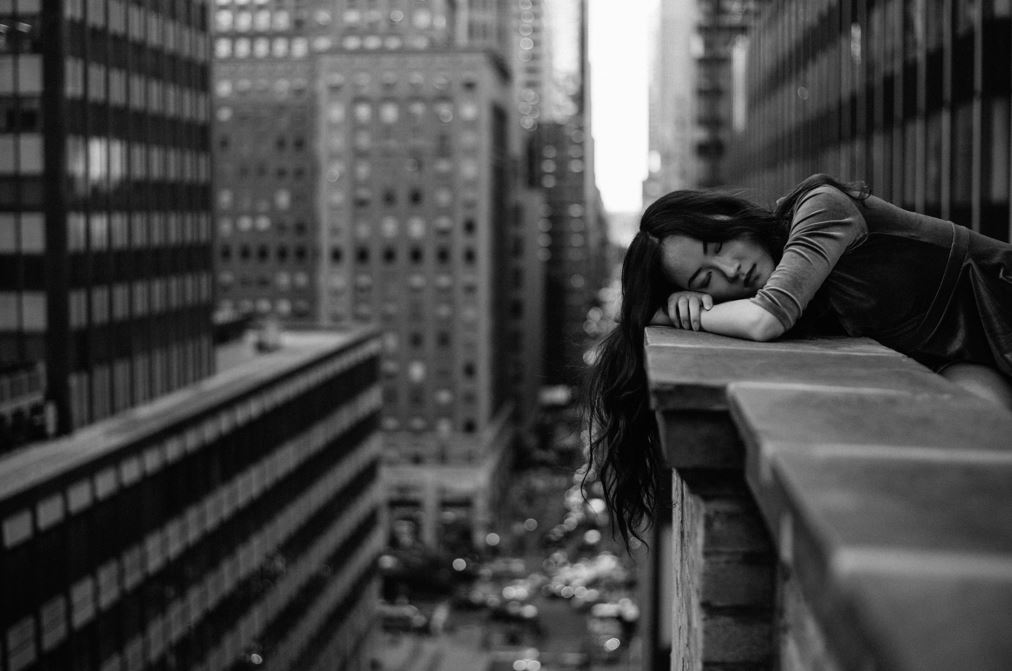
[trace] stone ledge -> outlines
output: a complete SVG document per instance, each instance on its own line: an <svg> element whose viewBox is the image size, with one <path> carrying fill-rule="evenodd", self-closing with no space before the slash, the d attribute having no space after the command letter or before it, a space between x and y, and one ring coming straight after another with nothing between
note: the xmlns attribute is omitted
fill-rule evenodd
<svg viewBox="0 0 1012 671"><path fill-rule="evenodd" d="M834 339L757 343L665 328L649 328L646 339L647 372L668 463L688 478L693 469L743 469L783 564L794 574L842 668L865 667L913 669L1008 668L1012 663L1012 647L1005 634L1012 626L1012 415L970 395L910 359L866 339Z"/></svg>

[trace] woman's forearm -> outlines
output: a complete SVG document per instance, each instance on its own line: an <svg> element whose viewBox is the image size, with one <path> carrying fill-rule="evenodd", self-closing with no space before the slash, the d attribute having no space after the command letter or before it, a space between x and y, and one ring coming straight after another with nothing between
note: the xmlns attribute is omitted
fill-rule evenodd
<svg viewBox="0 0 1012 671"><path fill-rule="evenodd" d="M701 313L700 318L702 330L718 334L758 341L769 341L783 334L784 328L777 318L758 305L747 299L741 299L716 304L712 308Z"/></svg>

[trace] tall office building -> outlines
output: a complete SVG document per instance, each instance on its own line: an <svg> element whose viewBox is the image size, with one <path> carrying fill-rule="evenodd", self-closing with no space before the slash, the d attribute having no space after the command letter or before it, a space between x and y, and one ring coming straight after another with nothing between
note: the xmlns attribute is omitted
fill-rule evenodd
<svg viewBox="0 0 1012 671"><path fill-rule="evenodd" d="M697 160L695 152L696 109L702 86L696 79L696 62L693 53L693 44L699 45L696 29L698 19L697 0L655 0L649 21L648 124L648 175L643 186L644 207L669 191L697 186Z"/></svg>
<svg viewBox="0 0 1012 671"><path fill-rule="evenodd" d="M66 432L194 381L213 371L208 87L209 81L208 3L196 0L162 3L8 0L0 3L0 367L45 366L45 394L56 431Z"/></svg>
<svg viewBox="0 0 1012 671"><path fill-rule="evenodd" d="M644 183L644 201L648 203L674 189L722 187L729 184L728 155L732 148L732 135L744 128L748 100L741 94L744 57L748 42L746 36L759 4L756 0L674 0L656 3L651 24L653 31L651 36L648 176Z"/></svg>
<svg viewBox="0 0 1012 671"><path fill-rule="evenodd" d="M696 0L698 21L695 38L696 50L695 121L694 125L696 182L698 187L709 188L728 185L728 155L731 148L733 131L743 131L746 106L740 79L735 77L744 63L744 51L747 46L746 33L751 25L759 0Z"/></svg>
<svg viewBox="0 0 1012 671"><path fill-rule="evenodd" d="M515 87L520 127L528 131L533 130L541 119L551 119L556 110L558 91L554 77L554 38L551 5L545 0L515 0L511 3L515 28L513 56Z"/></svg>
<svg viewBox="0 0 1012 671"><path fill-rule="evenodd" d="M1012 169L1009 128L1012 87L1005 68L994 65L1009 63L1012 8L1005 2L964 3L953 0L900 1L834 0L816 4L781 1L765 3L750 34L743 90L748 96L750 113L746 130L735 136L732 173L738 183L751 185L771 200L811 173L823 172L868 182L874 193L907 208L946 218L1006 241L1012 229L1009 176Z"/></svg>
<svg viewBox="0 0 1012 671"><path fill-rule="evenodd" d="M520 48L516 57L521 89L519 98L522 126L533 128L528 154L533 184L543 190L545 201L539 226L541 251L546 264L545 319L545 384L575 386L580 383L591 338L584 327L588 312L597 302L597 292L604 284L607 273L605 258L607 246L606 221L594 174L594 145L590 130L588 39L588 5L586 0L568 0L535 4L519 0L524 8L519 15ZM537 40L534 24L541 19L540 33L551 35ZM526 43L522 35L530 31ZM541 101L536 107L529 101Z"/></svg>
<svg viewBox="0 0 1012 671"><path fill-rule="evenodd" d="M264 354L230 352L231 363L193 389L180 390L66 436L0 458L0 668L8 670L210 669L236 671L261 665L282 670L342 669L361 671L372 668L378 587L377 559L385 542L379 469L380 465L378 359L380 344L374 333L362 330L341 333L305 332L285 334L280 351Z"/></svg>
<svg viewBox="0 0 1012 671"><path fill-rule="evenodd" d="M342 326L355 323L378 323L384 332L384 427L388 462L385 472L393 508L418 521L426 541L439 542L438 520L459 515L473 522L473 539L482 539L506 468L500 468L513 434L512 395L521 388L510 368L520 357L509 350L524 314L513 311L519 258L513 256L515 237L531 234L530 207L520 207L516 189L518 166L508 64L503 55L502 3L400 2L365 9L355 2L322 2L286 7L224 3L216 9L217 222L220 235L219 305L227 310Z"/></svg>

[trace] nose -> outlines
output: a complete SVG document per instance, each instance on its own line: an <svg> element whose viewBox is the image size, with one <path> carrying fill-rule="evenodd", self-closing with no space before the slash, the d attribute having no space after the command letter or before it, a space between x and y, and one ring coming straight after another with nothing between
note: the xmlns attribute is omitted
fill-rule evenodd
<svg viewBox="0 0 1012 671"><path fill-rule="evenodd" d="M741 263L738 261L719 257L715 257L713 260L714 265L730 280L735 280L739 277Z"/></svg>

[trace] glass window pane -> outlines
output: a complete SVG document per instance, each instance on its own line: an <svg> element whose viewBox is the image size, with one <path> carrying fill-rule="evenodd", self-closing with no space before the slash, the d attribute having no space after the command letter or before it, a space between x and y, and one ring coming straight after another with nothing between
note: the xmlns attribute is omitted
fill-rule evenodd
<svg viewBox="0 0 1012 671"><path fill-rule="evenodd" d="M18 92L22 94L39 94L43 91L42 68L42 59L41 55L33 54L21 54L18 60ZM3 91L2 84L0 82L0 91Z"/></svg>

